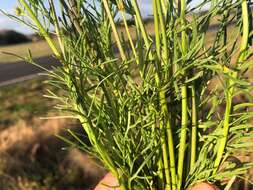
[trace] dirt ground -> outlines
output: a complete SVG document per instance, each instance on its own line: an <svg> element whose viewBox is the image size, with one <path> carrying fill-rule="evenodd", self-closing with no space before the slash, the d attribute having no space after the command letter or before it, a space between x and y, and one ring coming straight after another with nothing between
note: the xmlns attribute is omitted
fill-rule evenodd
<svg viewBox="0 0 253 190"><path fill-rule="evenodd" d="M64 189L65 190L91 190L101 177L105 174L105 170L95 162L92 158L75 148L67 147L64 142L55 137L56 134L66 136L65 129L70 128L75 131L80 131L81 127L74 121L58 120L49 120L44 122L38 121L41 125L36 129L24 122L20 122L14 126L9 127L0 133L0 190L10 190L14 189L23 190L47 190L51 189L60 190Z"/></svg>

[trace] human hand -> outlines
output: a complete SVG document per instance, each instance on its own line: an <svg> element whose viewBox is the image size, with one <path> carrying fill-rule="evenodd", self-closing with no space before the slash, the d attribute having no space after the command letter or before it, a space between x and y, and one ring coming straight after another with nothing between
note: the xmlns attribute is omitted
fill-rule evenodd
<svg viewBox="0 0 253 190"><path fill-rule="evenodd" d="M107 173L104 177L95 188L94 190L120 190L119 187L117 179L110 173Z"/></svg>

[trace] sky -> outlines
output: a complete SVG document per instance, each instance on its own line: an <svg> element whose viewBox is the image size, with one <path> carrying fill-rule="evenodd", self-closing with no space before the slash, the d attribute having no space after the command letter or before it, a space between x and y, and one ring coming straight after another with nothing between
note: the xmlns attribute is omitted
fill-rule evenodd
<svg viewBox="0 0 253 190"><path fill-rule="evenodd" d="M16 23L15 23L5 16L3 16L0 12L0 29L16 29L20 31L25 30L25 28L20 28L20 26ZM17 5L17 0L0 0L0 9L2 9L6 11L11 11L12 13L14 9Z"/></svg>
<svg viewBox="0 0 253 190"><path fill-rule="evenodd" d="M25 33L29 33L32 31L27 30L27 28L26 27L21 25L18 23L14 22L5 16L0 13L0 30L3 29L13 29L20 32ZM17 5L17 0L0 0L0 9L1 9L8 12L13 13L15 8L18 4ZM141 8L142 14L146 16L152 14L152 6L151 4L152 0L138 0L141 5ZM200 1L201 0L194 0L196 3ZM144 2L146 3L143 3Z"/></svg>

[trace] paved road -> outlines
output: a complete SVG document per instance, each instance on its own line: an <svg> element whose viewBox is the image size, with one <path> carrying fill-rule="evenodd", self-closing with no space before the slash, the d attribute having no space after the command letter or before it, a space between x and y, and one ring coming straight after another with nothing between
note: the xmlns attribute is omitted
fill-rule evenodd
<svg viewBox="0 0 253 190"><path fill-rule="evenodd" d="M15 83L21 81L33 78L38 75L38 73L44 72L43 71L43 70L35 66L30 64L23 61L19 61L21 62L7 63L0 63L0 86L3 86ZM60 64L59 63L55 58L46 56L47 57L43 57L35 59L35 62L44 67L51 70L52 66L56 66Z"/></svg>

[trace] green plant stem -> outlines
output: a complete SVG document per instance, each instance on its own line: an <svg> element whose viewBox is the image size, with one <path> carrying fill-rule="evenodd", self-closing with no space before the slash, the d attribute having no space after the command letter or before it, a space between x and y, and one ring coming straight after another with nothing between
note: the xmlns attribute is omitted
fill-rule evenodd
<svg viewBox="0 0 253 190"><path fill-rule="evenodd" d="M156 51L157 55L159 59L161 58L160 47L161 42L160 39L159 24L159 19L157 7L156 2L158 0L153 0L152 4L153 6L154 21L155 31L155 35Z"/></svg>
<svg viewBox="0 0 253 190"><path fill-rule="evenodd" d="M116 43L118 47L120 54L122 60L125 61L127 60L122 44L120 39L119 36L115 23L113 19L111 11L107 0L103 0L103 4L107 15L109 19L110 24L112 28L113 34L116 41ZM109 103L113 108L114 119L115 117L116 119L116 111L115 111L113 102L110 95L108 93L104 85L102 85L103 89L104 92ZM114 66L118 67L117 65Z"/></svg>
<svg viewBox="0 0 253 190"><path fill-rule="evenodd" d="M125 184L126 183L122 182L122 178L120 177L116 167L108 154L106 150L101 144L98 140L92 129L92 122L87 118L83 115L79 115L78 118L87 134L92 144L95 148L95 149L101 157L101 159L104 163L105 165L115 177L119 180L120 188L122 190L126 190ZM77 102L76 101L75 108L78 113L86 113L87 115L87 111L85 111L81 105ZM70 79L68 80L69 86L70 88L74 88L72 84ZM75 90L74 92L76 92Z"/></svg>
<svg viewBox="0 0 253 190"><path fill-rule="evenodd" d="M174 140L172 132L171 119L171 115L168 114L172 112L170 111L169 111L167 106L167 102L166 101L166 105L164 108L167 115L167 123L166 127L167 135L168 140L167 141L169 149L170 170L171 171L172 183L172 188L173 190L175 189L176 179L175 160L174 149ZM167 39L165 22L164 17L162 13L162 6L161 1L163 2L165 1L160 0L156 0L157 4L157 8L161 27L162 40L163 46L162 56L164 61L164 65L170 64L169 63L169 55ZM171 75L172 66L170 66L170 68L169 72L166 73L165 79L167 79L171 77L170 73ZM161 98L166 99L166 92L164 91Z"/></svg>
<svg viewBox="0 0 253 190"><path fill-rule="evenodd" d="M162 189L160 190L164 190L164 186L165 182L164 181L163 168L163 164L162 157L160 157L158 163L158 186L159 190Z"/></svg>
<svg viewBox="0 0 253 190"><path fill-rule="evenodd" d="M160 24L161 28L160 26L162 36L162 40L163 46L162 46L163 48L162 55L164 63L164 64L168 64L168 46L167 42L166 29L164 20L162 12L161 4L160 0L156 0L157 6L157 10L159 17ZM169 74L171 73L169 72L168 72ZM167 77L170 78L170 76Z"/></svg>
<svg viewBox="0 0 253 190"><path fill-rule="evenodd" d="M109 5L107 0L102 0L104 6L106 11L106 13L109 19L112 29L115 39L117 45L122 59L123 60L125 61L126 60L126 56L124 51L123 48L121 41L119 37L119 35L114 21L110 10Z"/></svg>
<svg viewBox="0 0 253 190"><path fill-rule="evenodd" d="M219 142L219 147L217 153L216 159L214 165L214 173L216 173L218 169L222 159L227 142L229 133L230 120L230 116L232 107L232 102L235 88L235 84L233 80L234 79L229 79L228 84L227 84L229 89L226 93L226 106L224 119L223 130L223 135ZM248 9L247 2L248 1L244 0L241 5L242 7L243 31L241 45L240 50L240 54L238 59L237 64L241 64L245 57L245 49L246 51L248 44L249 30ZM232 78L236 79L238 75L238 71L229 71L229 73L228 73Z"/></svg>
<svg viewBox="0 0 253 190"><path fill-rule="evenodd" d="M58 19L56 13L55 6L53 0L49 0L49 4L51 8L52 12L53 18L55 29L57 36L57 37L60 47L62 54L64 54L65 50L63 43L62 33L60 27Z"/></svg>
<svg viewBox="0 0 253 190"><path fill-rule="evenodd" d="M153 6L154 18L155 34L156 50L157 57L160 59L160 43L159 26L159 22L157 10L156 4L156 0L153 0L152 4ZM158 162L158 171L159 169L158 177L159 177L158 181L159 187L160 189L164 189L164 184L167 182L164 182L163 175L163 169L164 167L162 157L161 158ZM161 64L157 63L158 67L157 70L160 71L159 65ZM156 77L158 81L159 79L158 75ZM162 151L163 149L163 143L162 145Z"/></svg>
<svg viewBox="0 0 253 190"><path fill-rule="evenodd" d="M172 190L176 189L176 184L177 184L176 180L177 180L176 176L176 172L175 157L174 145L173 138L172 130L170 121L168 120L167 119L166 129L168 141L169 153L170 169L171 173L172 185Z"/></svg>
<svg viewBox="0 0 253 190"><path fill-rule="evenodd" d="M132 36L131 36L127 22L125 14L124 5L122 1L123 0L120 0L118 6L118 8L122 7L123 9L124 10L120 10L124 25L127 35L129 41L133 54L136 59L137 61L138 59L136 58L138 58L134 43L133 42ZM138 64L139 64L138 60L137 63Z"/></svg>
<svg viewBox="0 0 253 190"><path fill-rule="evenodd" d="M167 130L167 126L165 125L167 118L168 120L167 113L167 104L166 99L165 92L163 89L159 94L160 103L162 112L162 120L160 123L160 128L164 135L163 135L161 143L162 147L163 164L166 182L165 186L165 190L171 190L171 183L170 166L168 160L168 149L166 140L167 134L166 136ZM158 58L161 60L160 47L161 47L160 40L159 24L156 4L155 0L154 0L153 5L155 8L155 21L156 41L156 45ZM160 86L160 79L159 75L158 77L159 73L156 77L158 81L158 86ZM160 63L157 64L160 65ZM159 72L158 70L157 73Z"/></svg>
<svg viewBox="0 0 253 190"><path fill-rule="evenodd" d="M163 136L161 141L162 147L163 162L165 174L166 183L165 186L165 190L171 190L171 184L170 169L168 159L168 153L167 149L168 150L166 142L166 134L164 121L165 119L163 116L162 121L160 121L160 128L162 132L163 130Z"/></svg>
<svg viewBox="0 0 253 190"><path fill-rule="evenodd" d="M174 144L174 140L172 130L171 121L171 115L169 115L170 111L168 110L166 98L166 91L162 91L161 94L160 102L162 99L162 103L164 111L166 114L167 121L166 126L167 142L169 150L169 159L170 163L169 165L170 169L172 186L172 190L175 190L176 188L176 176L175 161ZM169 64L169 57L167 40L166 29L163 12L162 9L161 0L156 0L157 12L159 18L161 29L162 38L163 48L162 54L160 60L164 59L163 60L165 65ZM169 71L165 77L166 79L171 77L170 76L171 71ZM159 33L159 29L157 29L158 34ZM170 68L171 69L172 69L171 65Z"/></svg>
<svg viewBox="0 0 253 190"><path fill-rule="evenodd" d="M156 77L156 82L158 85L159 87L160 83L160 77L161 79L160 73L162 69L161 68L161 61L160 63L161 57L161 42L160 38L159 23L159 19L157 7L156 0L153 0L152 5L153 5L154 17L155 34L155 40L156 54L159 61L156 62L156 72L155 79Z"/></svg>
<svg viewBox="0 0 253 190"><path fill-rule="evenodd" d="M172 189L175 189L176 181L176 176L175 163L174 146L172 130L170 120L168 113L167 103L166 100L165 91L161 91L160 94L160 101L159 99L161 106L162 112L164 116L165 119L166 117L166 134L168 139L169 157L170 165L169 163L168 173L171 172L172 184ZM168 164L167 162L163 164ZM168 160L168 157L167 158Z"/></svg>
<svg viewBox="0 0 253 190"><path fill-rule="evenodd" d="M176 189L176 175L175 162L174 147L174 143L172 131L171 124L168 107L167 106L166 95L166 91L162 90L160 93L160 103L162 106L163 113L165 114L166 120L166 130L167 140L166 144L168 144L169 156L169 166L168 172L165 176L169 175L169 171L170 172L171 178L171 182L172 190ZM163 51L165 64L168 64L168 51L167 42L166 31L163 16L161 12L161 5L160 0L153 0L153 8L154 12L155 28L156 48L157 53L160 60L162 60L160 50L161 52L161 43L160 36L159 23L160 23L162 30ZM158 64L159 68L160 67L162 65ZM160 81L159 84L160 86Z"/></svg>
<svg viewBox="0 0 253 190"><path fill-rule="evenodd" d="M182 54L185 55L186 55L187 51L187 46L186 37L187 37L185 25L186 25L185 20L186 19L185 16L186 4L186 0L181 0L181 12L180 16L181 24L182 29L183 29L181 34L182 36L181 35L182 41Z"/></svg>
<svg viewBox="0 0 253 190"><path fill-rule="evenodd" d="M245 54L245 50L246 50L248 46L249 34L249 16L247 2L248 1L244 0L242 3L242 10L243 26L243 34L241 44L240 50L240 54L238 62L238 64L242 64L241 63L244 59L246 55Z"/></svg>
<svg viewBox="0 0 253 190"><path fill-rule="evenodd" d="M182 108L181 121L181 129L179 146L178 161L178 167L177 174L178 178L177 185L177 190L181 190L183 180L184 166L185 157L186 145L187 134L188 114L187 95L187 85L185 84L184 83L181 87ZM181 11L180 15L181 23L181 27L184 28L185 26L185 18L186 2L185 0L181 0ZM182 54L183 58L185 56L187 52L186 32L185 30L187 29L184 29L181 34L182 46ZM183 63L184 65L184 61L183 59Z"/></svg>
<svg viewBox="0 0 253 190"><path fill-rule="evenodd" d="M68 8L68 13L70 17L71 21L75 27L75 28L80 35L82 35L83 31L84 31L81 25L79 24L81 24L80 21L80 15L77 13L79 12L77 8L77 5L75 0L67 0L70 6L69 10ZM61 0L62 3L63 0Z"/></svg>
<svg viewBox="0 0 253 190"><path fill-rule="evenodd" d="M144 25L143 20L140 13L139 7L136 0L132 0L132 5L136 15L136 19L138 22L142 35L142 37L143 37L146 48L147 49L148 49L150 45L150 41L149 41L147 32Z"/></svg>
<svg viewBox="0 0 253 190"><path fill-rule="evenodd" d="M186 145L187 131L188 115L187 111L188 107L187 102L187 90L186 85L184 85L181 87L182 103L182 115L181 126L180 141L179 145L178 162L178 173L177 190L181 190L181 189L183 178L184 165L185 153Z"/></svg>
<svg viewBox="0 0 253 190"><path fill-rule="evenodd" d="M129 28L127 22L125 14L125 10L123 9L124 10L120 10L124 25L127 35L131 48L132 51L136 61L136 64L139 65L140 63L139 57L138 57L135 46L133 42L132 36L131 36ZM123 0L120 0L118 6L120 9L120 6L124 7L124 5L122 1ZM140 76L143 77L143 72L144 71L140 70Z"/></svg>
<svg viewBox="0 0 253 190"><path fill-rule="evenodd" d="M87 119L80 116L79 119L82 124L82 125L84 129L87 133L88 135L90 140L92 140L94 148L95 146L96 148L96 150L101 157L101 158L105 165L110 171L113 175L113 176L119 180L120 189L122 190L126 190L127 188L125 186L124 182L121 181L121 178L118 173L116 168L113 163L111 159L108 155L104 147L100 145L101 144L97 141L97 137L94 134L92 130L90 125L88 123Z"/></svg>
<svg viewBox="0 0 253 190"><path fill-rule="evenodd" d="M198 125L197 120L197 109L196 96L196 92L195 85L193 85L191 90L192 92L192 117L192 123L191 140L191 148L190 165L190 170L192 170L194 166L196 160L196 156L197 140L197 129Z"/></svg>
<svg viewBox="0 0 253 190"><path fill-rule="evenodd" d="M48 34L40 22L38 18L29 6L27 2L24 0L20 0L20 2L28 12L30 16L30 17L35 24L38 28L41 34L45 39L49 45L52 50L54 54L57 58L61 59L61 55L52 39Z"/></svg>
<svg viewBox="0 0 253 190"><path fill-rule="evenodd" d="M165 17L166 17L166 16L168 9L168 1L166 0L161 0L161 5L162 5L161 8L162 6L162 11L164 11L160 13L163 13ZM160 1L160 0L157 0L159 1Z"/></svg>

